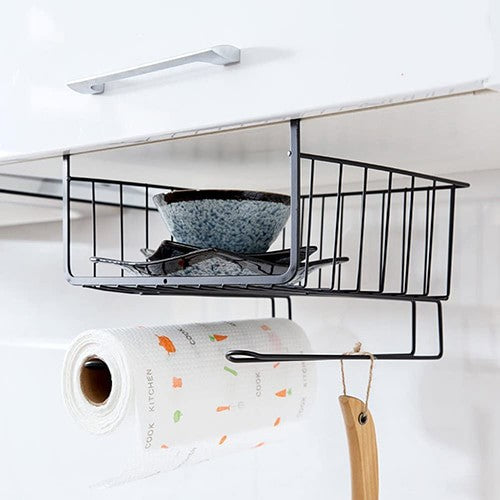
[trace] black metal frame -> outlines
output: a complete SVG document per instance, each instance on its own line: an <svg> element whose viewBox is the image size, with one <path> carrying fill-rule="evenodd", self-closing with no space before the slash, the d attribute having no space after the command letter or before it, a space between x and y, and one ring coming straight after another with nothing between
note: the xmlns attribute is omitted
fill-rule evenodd
<svg viewBox="0 0 500 500"><path fill-rule="evenodd" d="M226 353L226 359L234 363L286 362L291 361L316 361L350 359L370 359L369 355L358 355L307 353L262 353L246 350L231 350ZM442 314L442 303L440 300L430 301L436 305L437 321L437 353L423 355L417 353L417 301L411 301L411 348L409 352L397 353L374 353L373 355L376 359L391 360L437 360L442 358L444 351L443 319Z"/></svg>
<svg viewBox="0 0 500 500"><path fill-rule="evenodd" d="M378 359L440 359L443 354L442 301L448 299L451 288L451 277L456 189L468 187L467 183L390 167L302 152L300 148L300 120L291 120L290 125L290 194L291 198L290 249L290 265L285 274L266 276L160 277L123 276L99 276L94 263L90 276L76 276L71 271L72 239L70 215L72 199L71 183L90 183L91 190L92 256L96 254L96 205L100 204L96 196L96 189L100 183L117 186L119 199L116 204L120 211L120 259L124 258L124 208L144 209L145 246L149 247L149 217L154 208L150 206L151 191L181 189L174 186L163 186L117 180L76 177L71 175L71 155L64 155L65 176L63 193L64 213L63 217L66 277L71 284L107 291L148 295L197 295L202 296L271 298L273 317L275 313L274 298L287 298L291 318L291 297L298 295L311 296L337 296L404 301L411 302L411 348L408 352L375 354ZM304 261L305 276L300 283L290 284L300 270L299 251L301 246L310 247L317 242L320 260L328 253L326 241L328 229L332 230L331 258L342 257L346 206L349 200L359 200L359 239L355 255L350 255L356 264L354 286L345 286L342 282L342 267L332 266L330 274L321 269L314 278L308 276L309 258ZM373 199L380 199L380 229L378 255L378 284L370 289L362 284L366 252L365 243L367 204ZM437 293L432 291L431 284L437 198L446 193L447 239L446 270L441 290ZM435 303L437 315L437 353L428 355L417 354L417 303ZM425 196L425 234L423 267L419 272L422 287L418 289L410 288L410 273L414 246L415 198L420 195ZM394 233L393 222L396 197L400 197L402 212L400 286L396 289L387 289L386 279L389 262L388 255L390 234ZM309 355L305 354L289 355L252 353L247 351L234 351L226 355L231 362L242 362L341 359L345 356L338 354ZM321 193L315 190L315 177L320 165L337 169L336 191ZM123 190L126 185L145 190L143 207L123 204ZM347 172L362 172L361 189L344 190L344 179ZM305 168L309 168L307 190L302 194L301 181ZM371 188L371 176L382 176L382 187ZM318 241L314 241L312 235L314 226L319 230ZM319 208L319 227L313 211ZM326 207L334 201L330 217ZM312 285L313 278L317 280L317 286ZM283 232L283 249L286 242Z"/></svg>

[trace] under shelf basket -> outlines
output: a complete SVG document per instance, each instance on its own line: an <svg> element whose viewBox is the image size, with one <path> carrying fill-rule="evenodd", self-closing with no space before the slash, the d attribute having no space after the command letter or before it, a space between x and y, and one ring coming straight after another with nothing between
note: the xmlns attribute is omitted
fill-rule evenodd
<svg viewBox="0 0 500 500"><path fill-rule="evenodd" d="M100 205L114 206L118 213L115 249L112 256L119 259L126 258L127 239L133 237L139 247L149 248L152 217L160 218L151 201L153 194L182 188L173 186L71 176L71 155L64 156L65 173L64 192L64 240L66 275L71 284L108 291L148 295L182 295L287 298L298 295L319 296L340 296L410 301L412 305L413 345L415 341L415 303L425 301L436 303L439 317L440 353L427 358L435 358L442 354L441 301L450 297L456 189L468 187L467 183L401 169L303 152L300 146L300 120L291 120L290 125L290 175L291 217L274 248L290 248L290 266L280 274L248 276L137 276L115 273L88 262L88 258L98 252L101 234L98 228ZM88 241L79 241L75 250L71 216L73 204L80 201L89 203L91 224ZM339 265L331 265L309 272L319 261L326 262L345 256L349 260ZM86 272L76 271L74 263L76 253L86 261ZM124 219L131 212L135 213L135 224L125 226ZM306 258L300 262L301 247L305 250ZM79 198L77 192L87 194Z"/></svg>

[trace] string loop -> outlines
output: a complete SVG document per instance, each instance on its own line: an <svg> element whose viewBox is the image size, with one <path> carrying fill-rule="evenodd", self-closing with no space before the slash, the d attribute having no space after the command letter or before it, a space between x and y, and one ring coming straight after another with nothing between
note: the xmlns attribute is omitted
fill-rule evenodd
<svg viewBox="0 0 500 500"><path fill-rule="evenodd" d="M375 356L371 352L362 351L362 346L361 342L356 342L354 346L352 351L344 353L345 356L369 356L370 360L370 364L368 381L365 401L364 404L364 408L362 416L365 417L367 416L369 398L372 384L373 374L373 369L375 360ZM343 359L340 360L341 367L341 371L343 391L344 396L347 396L347 391L346 387L345 374Z"/></svg>

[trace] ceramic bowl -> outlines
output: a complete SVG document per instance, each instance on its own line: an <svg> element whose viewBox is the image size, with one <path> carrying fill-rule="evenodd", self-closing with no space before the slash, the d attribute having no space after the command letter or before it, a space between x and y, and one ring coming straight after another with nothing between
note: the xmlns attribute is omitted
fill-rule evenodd
<svg viewBox="0 0 500 500"><path fill-rule="evenodd" d="M290 213L290 197L286 195L253 191L221 190L179 190L168 193L157 194L153 198L160 214L172 235L178 242L203 248L214 248L239 253L255 253L266 252L286 224Z"/></svg>

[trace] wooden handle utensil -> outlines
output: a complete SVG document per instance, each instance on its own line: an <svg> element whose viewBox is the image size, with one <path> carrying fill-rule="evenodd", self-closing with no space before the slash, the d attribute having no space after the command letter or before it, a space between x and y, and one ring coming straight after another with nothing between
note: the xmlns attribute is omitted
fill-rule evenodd
<svg viewBox="0 0 500 500"><path fill-rule="evenodd" d="M373 418L368 408L368 401L370 393L373 373L374 357L371 353L361 352L361 343L357 342L352 351L344 354L349 355L369 355L371 360L365 403L357 398L347 395L343 362L341 359L341 368L343 392L339 399L345 425L349 449L351 473L352 500L379 500L378 455L375 428Z"/></svg>
<svg viewBox="0 0 500 500"><path fill-rule="evenodd" d="M374 422L371 414L369 410L365 410L365 403L359 399L354 397L341 395L339 400L345 424L348 442L350 459L351 475L352 500L378 500L379 487L377 446Z"/></svg>

